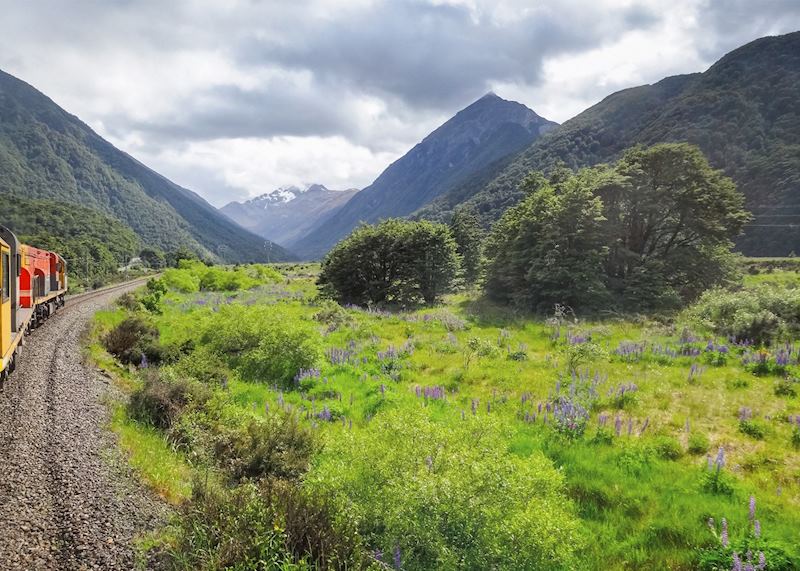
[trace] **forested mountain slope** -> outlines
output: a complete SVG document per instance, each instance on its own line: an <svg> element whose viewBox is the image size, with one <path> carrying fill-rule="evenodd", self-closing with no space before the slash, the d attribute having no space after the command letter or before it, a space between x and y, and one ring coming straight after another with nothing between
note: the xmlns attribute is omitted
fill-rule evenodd
<svg viewBox="0 0 800 571"><path fill-rule="evenodd" d="M12 195L34 199L46 199L89 207L112 216L128 225L148 245L171 251L183 246L205 256L216 256L230 262L266 260L265 240L238 226L194 193L173 183L107 142L77 118L65 111L36 89L0 70L0 196L4 201L13 200ZM272 249L272 259L287 259L291 254L275 245Z"/></svg>
<svg viewBox="0 0 800 571"><path fill-rule="evenodd" d="M542 118L523 105L503 99L490 92L455 115L385 170L372 184L357 194L332 217L306 236L292 245L293 249L304 257L313 258L321 256L362 221L373 222L385 218L407 216L467 178L519 151L546 132L555 127L555 123Z"/></svg>
<svg viewBox="0 0 800 571"><path fill-rule="evenodd" d="M549 170L560 161L573 168L615 160L626 147L664 142L688 141L700 147L713 165L732 177L746 197L746 205L756 216L738 243L744 253L752 255L786 255L793 251L800 252L800 32L780 36L762 38L729 53L705 72L667 78L657 83L624 90L611 95L532 144L499 172L485 172L463 183L418 212L421 217L446 218L455 206L466 201L476 206L485 223L489 224L520 199L519 183L529 170Z"/></svg>

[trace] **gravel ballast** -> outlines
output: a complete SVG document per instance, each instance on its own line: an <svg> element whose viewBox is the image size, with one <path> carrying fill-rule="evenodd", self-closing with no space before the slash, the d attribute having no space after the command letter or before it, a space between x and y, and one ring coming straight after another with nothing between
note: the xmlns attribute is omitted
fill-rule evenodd
<svg viewBox="0 0 800 571"><path fill-rule="evenodd" d="M71 298L64 307L27 338L17 369L0 394L0 570L27 570L134 569L133 538L157 527L165 519L166 507L135 480L116 446L114 435L107 430L109 408L103 403L117 395L108 378L82 362L81 337L96 310L106 306L117 296L138 286L140 282Z"/></svg>

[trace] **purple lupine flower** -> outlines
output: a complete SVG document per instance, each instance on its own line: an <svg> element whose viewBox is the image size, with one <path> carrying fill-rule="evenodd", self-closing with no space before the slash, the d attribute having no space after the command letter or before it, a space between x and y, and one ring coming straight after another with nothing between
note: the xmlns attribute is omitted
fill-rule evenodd
<svg viewBox="0 0 800 571"><path fill-rule="evenodd" d="M620 436L622 424L622 420L618 415L615 420L615 430L616 436Z"/></svg>
<svg viewBox="0 0 800 571"><path fill-rule="evenodd" d="M383 562L383 552L379 549L375 549L373 553L373 556L375 560Z"/></svg>
<svg viewBox="0 0 800 571"><path fill-rule="evenodd" d="M739 557L738 553L734 552L732 556L732 571L743 571L742 563L740 558Z"/></svg>
<svg viewBox="0 0 800 571"><path fill-rule="evenodd" d="M143 353L141 358L140 367L141 368L148 368L149 364L146 354Z"/></svg>
<svg viewBox="0 0 800 571"><path fill-rule="evenodd" d="M761 534L761 526L760 521L756 519L755 521L754 519L754 535L756 538L760 538Z"/></svg>
<svg viewBox="0 0 800 571"><path fill-rule="evenodd" d="M762 570L766 569L766 559L765 555L763 551L759 551L759 559L758 570Z"/></svg>
<svg viewBox="0 0 800 571"><path fill-rule="evenodd" d="M720 446L716 459L715 463L718 473L725 465L725 457L724 448Z"/></svg>
<svg viewBox="0 0 800 571"><path fill-rule="evenodd" d="M727 519L722 517L721 524L721 533L720 538L722 546L727 548L729 544L728 527Z"/></svg>
<svg viewBox="0 0 800 571"><path fill-rule="evenodd" d="M749 518L752 523L755 519L756 503L755 497L751 495L750 497L749 504Z"/></svg>
<svg viewBox="0 0 800 571"><path fill-rule="evenodd" d="M402 563L401 550L399 546L400 545L396 545L394 551L394 556L393 558L394 562L394 566L396 570L402 570Z"/></svg>

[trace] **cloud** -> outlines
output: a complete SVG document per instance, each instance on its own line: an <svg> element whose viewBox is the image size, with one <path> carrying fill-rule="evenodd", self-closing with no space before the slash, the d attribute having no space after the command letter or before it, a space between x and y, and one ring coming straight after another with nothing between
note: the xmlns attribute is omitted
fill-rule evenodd
<svg viewBox="0 0 800 571"><path fill-rule="evenodd" d="M666 5L661 0L503 0L302 0L284 1L128 0L117 2L34 0L5 3L0 21L0 68L30 82L126 151L183 185L196 190L217 205L295 182L320 182L332 187L366 186L390 163L454 113L489 90L524 103L551 120L564 121L615 90L658 80L667 75L702 70L730 49L762 35L787 32L800 27L800 5L794 0L766 0L757 4L743 0L675 0Z"/></svg>

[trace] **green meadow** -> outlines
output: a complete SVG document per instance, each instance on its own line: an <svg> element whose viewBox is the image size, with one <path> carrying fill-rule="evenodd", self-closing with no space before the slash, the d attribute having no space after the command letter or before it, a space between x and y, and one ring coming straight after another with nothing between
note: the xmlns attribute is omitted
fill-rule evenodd
<svg viewBox="0 0 800 571"><path fill-rule="evenodd" d="M176 508L175 518L156 545L174 568L235 569L385 568L428 569L729 569L732 553L763 552L769 569L800 569L800 423L797 349L786 365L758 368L749 361L758 350L742 340L724 339L690 317L692 312L663 317L606 316L587 320L566 311L539 318L492 305L469 292L449 295L440 306L391 310L346 307L318 298L315 265L285 265L264 269L208 270L188 264L165 274L163 291L150 288L97 315L89 353L131 396L131 404L117 404L111 427L141 478ZM267 512L241 508L249 526L266 512L265 541L253 547L240 537L242 530L201 502L213 495L235 494L229 504L264 496L264 481L320 501L326 517L322 530L348 549L298 548L295 512L268 504ZM133 315L142 320L135 347L112 357L106 350L108 334ZM797 272L778 269L748 274L744 284L800 285ZM297 423L290 439L270 430L289 416ZM771 345L763 358L774 359L779 345ZM254 437L265 426L266 444Z"/></svg>

